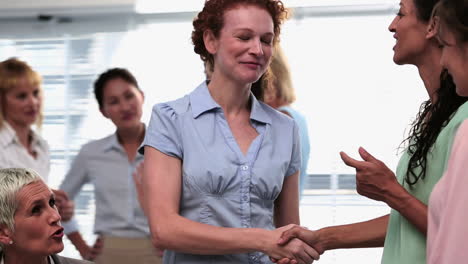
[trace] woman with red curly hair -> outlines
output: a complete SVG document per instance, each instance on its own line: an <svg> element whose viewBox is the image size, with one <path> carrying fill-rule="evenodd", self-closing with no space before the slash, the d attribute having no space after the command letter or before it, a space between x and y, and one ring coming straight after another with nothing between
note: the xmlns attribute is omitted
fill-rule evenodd
<svg viewBox="0 0 468 264"><path fill-rule="evenodd" d="M287 13L280 0L208 0L193 23L192 39L195 51L211 68L211 79L202 83L191 93L177 100L155 105L144 142L145 165L141 187L143 188L143 204L149 220L153 243L157 247L165 249L163 263L270 263L270 259L290 259L292 263L310 263L319 256L314 249L296 239L284 246L278 246L277 242L282 232L287 229L289 224L299 224L298 195L298 176L301 162L298 129L293 120L258 101L251 93L251 85L264 74L270 62L274 45L278 42L281 24Z"/></svg>

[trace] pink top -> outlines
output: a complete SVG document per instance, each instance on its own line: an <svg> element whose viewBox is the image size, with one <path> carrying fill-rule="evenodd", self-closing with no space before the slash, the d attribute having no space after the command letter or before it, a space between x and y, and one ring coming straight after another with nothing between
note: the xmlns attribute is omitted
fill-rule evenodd
<svg viewBox="0 0 468 264"><path fill-rule="evenodd" d="M435 186L430 197L429 205L427 249L427 264L460 263L466 263L468 260L468 120L465 120L459 128L452 148L452 152L448 163L447 170L442 178Z"/></svg>

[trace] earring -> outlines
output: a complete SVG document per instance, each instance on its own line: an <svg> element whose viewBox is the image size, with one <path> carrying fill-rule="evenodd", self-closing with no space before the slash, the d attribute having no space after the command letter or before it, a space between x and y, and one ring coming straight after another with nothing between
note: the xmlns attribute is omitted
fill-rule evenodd
<svg viewBox="0 0 468 264"><path fill-rule="evenodd" d="M10 240L9 243L9 245L12 245L13 244L13 240Z"/></svg>

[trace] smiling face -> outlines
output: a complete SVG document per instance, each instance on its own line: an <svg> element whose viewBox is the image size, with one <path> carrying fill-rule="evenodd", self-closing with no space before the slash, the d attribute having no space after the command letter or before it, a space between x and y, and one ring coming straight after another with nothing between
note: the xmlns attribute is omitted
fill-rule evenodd
<svg viewBox="0 0 468 264"><path fill-rule="evenodd" d="M30 126L35 123L39 116L42 102L42 98L40 90L38 86L34 85L25 78L18 79L17 85L4 93L1 99L2 107L2 111L5 119L11 124L19 126Z"/></svg>
<svg viewBox="0 0 468 264"><path fill-rule="evenodd" d="M15 243L13 245L18 252L23 252L28 255L47 256L62 251L64 246L62 241L63 233L63 229L60 224L60 216L55 206L55 200L52 192L43 181L37 181L23 187L17 194L18 208L14 217L14 231L10 239Z"/></svg>
<svg viewBox="0 0 468 264"><path fill-rule="evenodd" d="M141 125L141 121L143 101L143 95L141 91L133 85L120 78L116 78L108 81L103 88L103 104L101 110L105 117L109 118L117 127L119 129L129 129L137 127Z"/></svg>
<svg viewBox="0 0 468 264"><path fill-rule="evenodd" d="M468 96L468 42L463 42L457 39L454 33L449 29L447 27L441 26L439 30L438 37L439 42L443 48L442 49L441 63L442 67L446 68L451 75L456 86L457 93L461 96Z"/></svg>
<svg viewBox="0 0 468 264"><path fill-rule="evenodd" d="M428 23L425 22L419 19L417 14L417 10L414 4L413 0L401 0L399 12L393 20L389 27L389 30L394 33L394 37L396 40L395 46L393 47L394 53L393 59L396 64L410 64L417 65L425 55L425 51L430 43L426 36L427 32Z"/></svg>
<svg viewBox="0 0 468 264"><path fill-rule="evenodd" d="M212 78L225 78L241 84L246 84L256 82L266 70L271 58L274 38L274 29L272 17L266 10L252 5L240 5L226 11L224 15L224 26L221 30L218 38L216 38L208 31L205 35L205 45L207 49L214 57L214 70Z"/></svg>

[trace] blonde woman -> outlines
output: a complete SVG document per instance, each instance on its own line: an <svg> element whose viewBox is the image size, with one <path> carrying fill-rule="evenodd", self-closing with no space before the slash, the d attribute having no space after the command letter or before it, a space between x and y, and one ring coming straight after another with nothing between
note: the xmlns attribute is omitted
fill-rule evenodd
<svg viewBox="0 0 468 264"><path fill-rule="evenodd" d="M38 133L33 130L33 125L39 128L41 127L43 118L43 92L41 86L42 77L36 72L25 62L15 58L11 58L0 63L0 168L7 168L14 167L35 169L43 178L44 182L47 182L50 168L50 162L49 147L47 143ZM67 195L61 191L54 190L57 199L57 203L61 215L63 219L70 219L73 214L73 203L69 201Z"/></svg>
<svg viewBox="0 0 468 264"><path fill-rule="evenodd" d="M263 88L263 101L272 107L294 119L297 124L298 128L301 146L301 163L299 179L299 196L301 197L306 184L308 162L310 154L310 145L307 122L305 116L291 106L296 101L295 91L292 82L290 69L285 55L279 43L275 48L275 49L271 64L270 63L269 75L262 84Z"/></svg>
<svg viewBox="0 0 468 264"><path fill-rule="evenodd" d="M35 125L40 128L42 123L43 115L42 111L43 107L43 92L41 86L41 76L30 67L27 63L15 58L11 58L0 63L0 147L2 150L0 153L0 168L17 167L24 167L31 168L38 172L46 183L49 173L50 166L49 155L49 147L46 141L36 132L31 128Z"/></svg>

